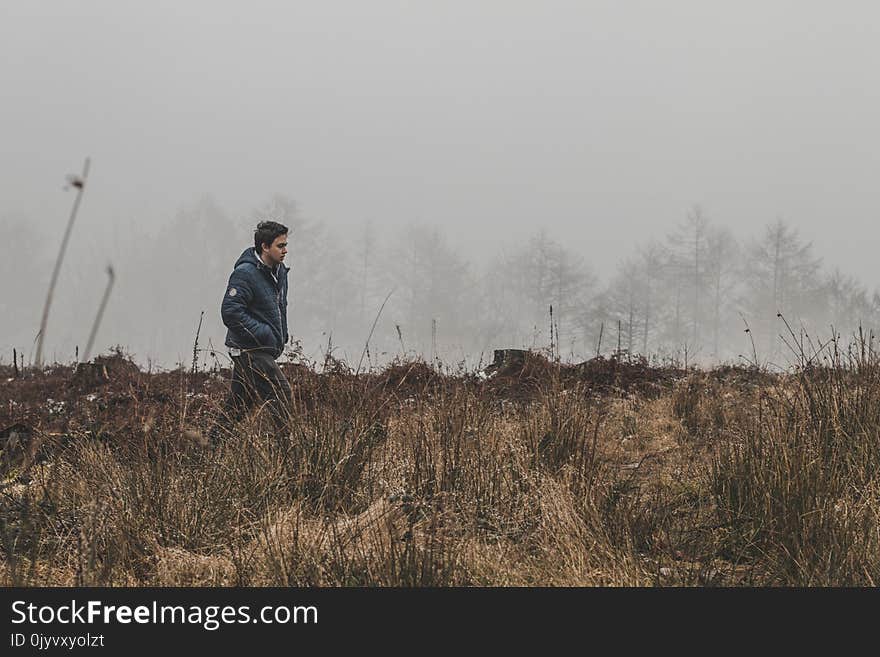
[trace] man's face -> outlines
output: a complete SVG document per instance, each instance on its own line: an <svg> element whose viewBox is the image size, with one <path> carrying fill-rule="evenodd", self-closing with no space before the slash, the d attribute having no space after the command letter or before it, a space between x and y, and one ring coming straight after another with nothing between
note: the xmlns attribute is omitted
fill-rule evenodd
<svg viewBox="0 0 880 657"><path fill-rule="evenodd" d="M262 252L264 260L273 268L282 262L286 256L288 244L287 235L284 234L277 237L268 248L265 242L262 246Z"/></svg>

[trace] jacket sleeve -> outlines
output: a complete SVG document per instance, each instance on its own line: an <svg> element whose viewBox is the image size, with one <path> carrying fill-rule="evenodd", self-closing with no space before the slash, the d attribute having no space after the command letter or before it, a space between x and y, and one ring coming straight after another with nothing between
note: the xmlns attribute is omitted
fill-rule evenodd
<svg viewBox="0 0 880 657"><path fill-rule="evenodd" d="M287 268L287 273L285 279L285 284L283 290L283 294L281 308L283 332L283 345L286 345L289 341L288 319L287 312L288 302L287 302L290 280L289 272L291 268Z"/></svg>
<svg viewBox="0 0 880 657"><path fill-rule="evenodd" d="M274 344L271 327L255 319L247 310L249 305L253 298L253 291L244 268L236 268L231 275L221 307L221 315L224 325L228 328L243 334L251 336L258 345L265 346Z"/></svg>

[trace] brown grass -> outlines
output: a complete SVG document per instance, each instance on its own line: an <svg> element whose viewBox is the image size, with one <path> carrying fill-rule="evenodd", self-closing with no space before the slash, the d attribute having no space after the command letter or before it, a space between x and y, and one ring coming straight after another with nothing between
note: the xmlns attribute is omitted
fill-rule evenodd
<svg viewBox="0 0 880 657"><path fill-rule="evenodd" d="M872 585L880 576L880 485L876 475L880 461L880 369L868 359L840 357L819 367L808 363L785 377L734 367L692 372L601 359L578 367L553 364L534 354L519 372L501 372L485 380L473 373L443 375L423 363L396 363L383 371L357 375L341 362L322 373L290 366L294 416L291 436L272 436L270 419L254 413L216 450L203 437L225 394L228 372L142 372L119 355L101 360L100 376L60 366L21 378L0 370L0 428L20 427L1 436L0 553L4 585L314 586L583 585Z"/></svg>

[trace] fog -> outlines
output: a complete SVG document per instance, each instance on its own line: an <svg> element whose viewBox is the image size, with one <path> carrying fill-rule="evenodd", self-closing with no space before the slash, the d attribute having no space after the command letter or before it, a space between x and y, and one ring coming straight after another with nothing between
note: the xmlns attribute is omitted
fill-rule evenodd
<svg viewBox="0 0 880 657"><path fill-rule="evenodd" d="M880 158L879 11L873 3L746 1L728 6L697 1L643 2L250 2L24 2L6 0L0 9L0 272L4 281L0 359L9 363L13 347L32 357L42 304L74 195L63 183L90 155L93 164L45 335L45 357L69 362L85 345L112 262L118 275L97 340L98 352L119 344L140 362L166 368L190 362L201 311L200 348L223 350L219 306L233 262L250 242L257 218L282 218L292 229L290 326L306 356L320 361L327 350L357 363L383 300L392 293L371 337L370 363L406 352L476 363L498 347L550 347L550 304L561 335L553 341L562 358L578 359L618 350L717 362L753 353L743 321L753 327L760 358L782 361L776 312L783 312L796 333L873 328L879 317L875 241L880 200L873 185ZM789 255L768 264L766 245L788 245Z"/></svg>

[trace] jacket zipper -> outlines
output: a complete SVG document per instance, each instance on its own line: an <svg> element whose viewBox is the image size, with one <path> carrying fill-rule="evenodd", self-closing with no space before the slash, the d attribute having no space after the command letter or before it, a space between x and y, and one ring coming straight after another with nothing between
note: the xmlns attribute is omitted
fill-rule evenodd
<svg viewBox="0 0 880 657"><path fill-rule="evenodd" d="M281 347L282 353L284 348L283 329L283 323L281 315L280 303L281 287L280 279L274 276L271 271L266 265L261 263L263 267L265 267L267 271L272 278L276 293L276 301L275 306L279 322L279 327L281 331ZM280 267L279 272L280 274Z"/></svg>

